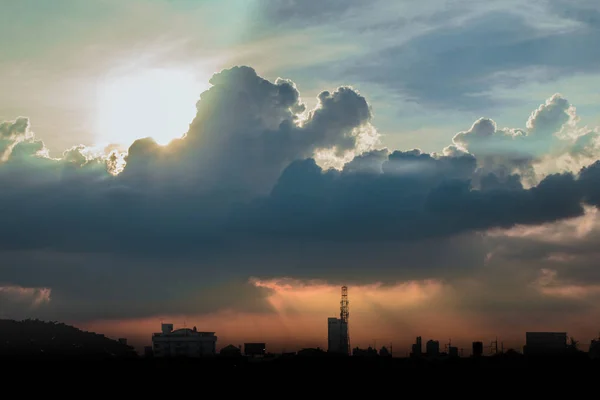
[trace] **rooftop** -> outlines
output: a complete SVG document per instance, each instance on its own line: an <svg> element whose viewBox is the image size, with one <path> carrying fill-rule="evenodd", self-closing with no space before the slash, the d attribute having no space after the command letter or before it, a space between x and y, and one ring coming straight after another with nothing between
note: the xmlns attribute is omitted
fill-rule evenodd
<svg viewBox="0 0 600 400"><path fill-rule="evenodd" d="M182 328L170 332L168 333L163 333L161 332L157 333L153 333L152 337L157 336L214 336L216 332L205 332L197 331L187 328Z"/></svg>

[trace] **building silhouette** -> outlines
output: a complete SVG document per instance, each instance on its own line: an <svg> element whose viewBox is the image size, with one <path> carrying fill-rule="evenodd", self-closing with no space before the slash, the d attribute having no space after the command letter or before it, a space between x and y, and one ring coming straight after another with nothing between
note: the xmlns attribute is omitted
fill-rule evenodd
<svg viewBox="0 0 600 400"><path fill-rule="evenodd" d="M412 345L412 350L410 356L413 357L421 357L422 355L422 340L420 336L419 335L416 339L416 343Z"/></svg>
<svg viewBox="0 0 600 400"><path fill-rule="evenodd" d="M328 320L328 352L334 353L347 354L347 343L344 339L348 334L348 324L343 322L340 318L329 317Z"/></svg>
<svg viewBox="0 0 600 400"><path fill-rule="evenodd" d="M453 346L449 346L448 349L448 356L451 357L459 357L459 351L458 347Z"/></svg>
<svg viewBox="0 0 600 400"><path fill-rule="evenodd" d="M318 348L306 348L302 349L297 352L297 356L302 357L320 357L325 355L326 353L321 348L317 347Z"/></svg>
<svg viewBox="0 0 600 400"><path fill-rule="evenodd" d="M429 340L426 344L426 353L427 357L433 358L437 358L440 354L440 350L439 341Z"/></svg>
<svg viewBox="0 0 600 400"><path fill-rule="evenodd" d="M567 341L567 332L526 332L526 343L524 347L524 355L558 355L566 353L568 348Z"/></svg>
<svg viewBox="0 0 600 400"><path fill-rule="evenodd" d="M152 338L152 346L154 357L190 357L213 356L216 354L216 345L217 337L214 332L198 332L195 326L193 329L186 328L173 330L173 324L167 323L163 323L161 333L153 333Z"/></svg>
<svg viewBox="0 0 600 400"><path fill-rule="evenodd" d="M354 356L363 356L361 357L370 356L378 356L377 350L376 349L369 346L367 349L362 349L358 347L354 348L352 352L353 357Z"/></svg>
<svg viewBox="0 0 600 400"><path fill-rule="evenodd" d="M244 353L246 356L255 357L262 357L266 355L266 343L245 343L244 346Z"/></svg>
<svg viewBox="0 0 600 400"><path fill-rule="evenodd" d="M384 346L380 349L379 354L379 356L384 357L392 357L392 355L391 350L389 350Z"/></svg>
<svg viewBox="0 0 600 400"><path fill-rule="evenodd" d="M479 357L483 355L483 343L479 341L477 341L472 343L472 356L475 357Z"/></svg>
<svg viewBox="0 0 600 400"><path fill-rule="evenodd" d="M241 355L241 346L238 347L231 344L229 345L224 347L219 351L219 355L225 357L240 357Z"/></svg>
<svg viewBox="0 0 600 400"><path fill-rule="evenodd" d="M591 359L599 359L600 357L600 334L599 337L595 339L592 339L589 348L588 353Z"/></svg>

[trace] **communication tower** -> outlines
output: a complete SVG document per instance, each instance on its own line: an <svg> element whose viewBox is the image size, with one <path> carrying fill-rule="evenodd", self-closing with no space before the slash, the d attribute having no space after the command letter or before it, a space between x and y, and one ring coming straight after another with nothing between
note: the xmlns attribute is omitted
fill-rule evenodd
<svg viewBox="0 0 600 400"><path fill-rule="evenodd" d="M340 333L342 337L340 337L343 348L347 354L350 354L350 343L348 325L349 313L349 309L348 290L347 286L342 286L341 291L340 314L341 326Z"/></svg>

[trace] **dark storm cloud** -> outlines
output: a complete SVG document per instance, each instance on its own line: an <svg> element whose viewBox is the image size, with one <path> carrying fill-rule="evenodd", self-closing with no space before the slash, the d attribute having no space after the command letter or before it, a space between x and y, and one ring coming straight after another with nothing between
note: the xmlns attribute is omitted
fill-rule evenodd
<svg viewBox="0 0 600 400"><path fill-rule="evenodd" d="M529 326L533 323L549 326L559 326L572 319L585 321L596 318L599 312L597 305L600 298L600 274L597 267L598 261L599 220L595 211L589 209L585 216L578 219L539 226L533 229L519 228L510 234L494 235L486 239L489 252L485 267L472 274L469 279L477 285L465 285L458 304L462 312L480 313L489 315L485 323L502 330L502 324ZM572 326L565 325L566 329L573 330Z"/></svg>
<svg viewBox="0 0 600 400"><path fill-rule="evenodd" d="M486 251L477 232L500 227L551 222L583 214L582 202L599 206L600 162L580 172L547 175L539 184L525 190L516 173L500 176L488 171L475 189L471 181L481 171L476 152L470 154L473 139L482 132L499 136L494 124L480 121L469 131L459 133L455 146L446 149L444 155L373 148L377 136L371 124L372 112L366 99L349 86L320 93L316 109L306 110L292 81L280 79L273 83L259 77L251 67L237 67L217 73L197 104L198 112L185 137L163 147L146 138L133 142L126 156L113 153L105 158L94 157L81 145L66 151L61 159L50 159L24 119L1 124L6 158L0 168L0 210L3 214L0 235L3 263L0 269L0 287L49 288L53 291L44 315L84 318L113 318L233 308L241 301L248 310L269 311L264 292L243 286L249 276L287 276L332 278L344 266L348 280L447 277L459 277L481 266ZM562 97L554 97L530 119L528 134L541 135L568 125ZM340 170L323 170L311 157L323 149L338 155L358 154ZM122 158L127 162L121 174L111 175L109 171Z"/></svg>
<svg viewBox="0 0 600 400"><path fill-rule="evenodd" d="M208 313L217 309L233 309L244 312L270 312L270 305L264 300L269 290L248 285L246 278L225 273L208 278L209 270L201 267L208 259L200 256L196 260L160 259L152 257L127 257L102 253L63 253L44 250L22 252L3 252L0 286L0 300L3 286L10 288L4 292L18 298L18 308L10 307L11 303L5 304L2 310L7 316L19 316L18 312L27 311L31 313L40 312L43 317L49 319L82 321L100 319L139 318L176 313L181 314ZM26 289L17 290L4 282L19 282L19 286ZM42 299L41 295L47 295L48 299ZM47 292L40 290L47 287Z"/></svg>
<svg viewBox="0 0 600 400"><path fill-rule="evenodd" d="M511 179L502 185L488 176L484 190L471 190L470 179L476 168L475 159L471 156L434 158L418 151L404 152L395 151L382 165L382 174L324 172L311 160L293 162L283 173L269 198L251 208L252 212L243 211L245 217L240 214L241 227L255 234L317 237L327 240L354 240L363 241L389 239L410 240L447 236L472 230L483 230L494 227L510 227L516 224L537 224L581 215L583 211L581 204L583 193L591 193L571 174L557 174L546 177L538 186L525 190Z"/></svg>
<svg viewBox="0 0 600 400"><path fill-rule="evenodd" d="M398 46L384 49L377 54L369 54L344 69L358 82L373 82L427 106L480 111L499 104L499 100L487 93L496 86L517 86L526 82L547 82L577 73L590 73L598 71L597 65L600 60L600 51L595 44L598 39L598 28L585 26L556 33L542 32L528 23L524 17L505 12L496 11L476 16L457 26L441 26ZM526 76L521 72L533 69L542 68Z"/></svg>
<svg viewBox="0 0 600 400"><path fill-rule="evenodd" d="M597 244L600 237L597 223L591 232L582 237L568 229L564 229L561 239L553 241L538 237L531 238L525 237L498 237L493 240L496 250L494 255L496 264L503 264L503 268L508 268L508 264L523 274L529 275L529 281L533 282L540 277L540 271L545 269L556 273L561 283L566 285L593 286L600 284L600 271L597 267L598 258L599 254Z"/></svg>

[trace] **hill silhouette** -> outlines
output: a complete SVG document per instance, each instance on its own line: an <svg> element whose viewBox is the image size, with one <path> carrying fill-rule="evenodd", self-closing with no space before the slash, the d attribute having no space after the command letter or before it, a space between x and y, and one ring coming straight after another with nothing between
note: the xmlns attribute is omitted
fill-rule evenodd
<svg viewBox="0 0 600 400"><path fill-rule="evenodd" d="M2 319L0 323L0 357L15 356L22 357L26 356L45 357L72 357L123 358L138 357L133 348L118 341L110 339L101 334L86 332L72 326L53 321L49 322L28 319L20 321Z"/></svg>

